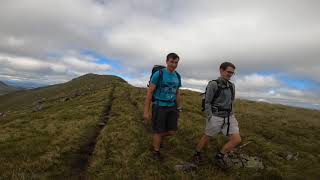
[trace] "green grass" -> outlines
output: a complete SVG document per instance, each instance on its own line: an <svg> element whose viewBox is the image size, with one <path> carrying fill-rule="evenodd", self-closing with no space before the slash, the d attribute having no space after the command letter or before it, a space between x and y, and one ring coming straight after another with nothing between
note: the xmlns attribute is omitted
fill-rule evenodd
<svg viewBox="0 0 320 180"><path fill-rule="evenodd" d="M205 159L209 162L196 171L185 173L176 171L173 166L190 160L195 146L204 131L205 119L200 107L200 97L198 93L186 90L182 90L183 108L179 121L179 131L176 136L164 139L165 146L161 151L164 157L163 163L152 161L150 150L153 135L143 125L142 114L146 89L133 87L119 78L111 76L100 76L89 74L64 84L9 94L0 97L0 112L5 112L5 117L0 117L0 179L71 179L85 176L89 179L319 179L320 175L320 134L320 112L310 110L242 100L237 100L235 108L243 143L253 142L243 149L244 153L261 158L265 167L263 170L243 168L223 172L210 163L213 154L228 140L220 135L211 139L209 144L204 150ZM87 157L82 152L81 148L87 145L97 132L97 123L102 120L108 120L106 125L95 140L96 144L92 155ZM298 160L286 160L288 153L294 154L299 152ZM33 111L38 103L42 99L43 108L39 111ZM107 113L107 118L101 115L110 104L110 109ZM84 163L88 157L88 164L83 167L77 163ZM62 101L66 97L70 97L70 101Z"/></svg>

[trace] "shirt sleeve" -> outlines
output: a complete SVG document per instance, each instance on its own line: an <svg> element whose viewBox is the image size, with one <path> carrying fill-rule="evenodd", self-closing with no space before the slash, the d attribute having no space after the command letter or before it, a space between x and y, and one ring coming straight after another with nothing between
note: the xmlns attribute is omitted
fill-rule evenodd
<svg viewBox="0 0 320 180"><path fill-rule="evenodd" d="M159 76L160 72L158 71L154 73L151 78L151 84L155 85L156 87L157 85L159 80Z"/></svg>
<svg viewBox="0 0 320 180"><path fill-rule="evenodd" d="M217 89L217 87L218 87L216 82L214 81L212 81L208 83L205 96L205 112L208 118L211 118L213 114L212 111L212 104L211 104L215 93Z"/></svg>

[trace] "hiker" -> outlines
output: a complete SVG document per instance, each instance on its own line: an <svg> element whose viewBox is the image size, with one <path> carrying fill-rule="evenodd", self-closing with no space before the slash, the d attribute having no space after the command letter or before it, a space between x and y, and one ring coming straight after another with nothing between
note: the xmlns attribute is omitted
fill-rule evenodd
<svg viewBox="0 0 320 180"><path fill-rule="evenodd" d="M207 86L203 101L203 109L207 117L205 130L204 134L197 145L195 151L193 158L194 163L200 164L202 162L201 151L208 142L209 138L214 136L221 132L230 139L214 157L215 163L220 167L224 169L228 168L228 164L225 162L228 153L234 149L241 141L241 136L240 138L238 123L234 115L232 105L234 100L235 94L235 88L234 84L230 82L231 77L233 76L236 68L231 62L225 62L220 65L220 75L221 75L218 79L210 81Z"/></svg>
<svg viewBox="0 0 320 180"><path fill-rule="evenodd" d="M153 140L153 155L154 159L159 160L161 159L160 152L160 148L162 137L167 136L171 136L175 135L178 128L177 122L179 114L180 109L180 98L179 89L181 86L181 79L179 74L174 70L178 67L179 57L176 53L169 53L166 58L166 67L162 66L155 66L153 69L153 74L151 75L144 108L144 119L146 124L150 119L150 105L152 102L152 118Z"/></svg>

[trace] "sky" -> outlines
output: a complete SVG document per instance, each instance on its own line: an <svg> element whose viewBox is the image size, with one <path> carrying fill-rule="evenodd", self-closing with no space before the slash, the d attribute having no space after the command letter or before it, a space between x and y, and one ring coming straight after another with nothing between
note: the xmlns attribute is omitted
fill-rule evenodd
<svg viewBox="0 0 320 180"><path fill-rule="evenodd" d="M219 76L219 65L226 60L236 64L236 73L232 80L236 86L236 97L239 98L316 109L320 109L320 10L320 1L314 0L284 0L280 1L272 0L231 0L217 1L213 0L55 0L1 0L0 5L0 80L25 83L54 84L68 81L76 77L87 73L108 74L118 75L133 85L145 87L154 64L165 64L165 58L168 53L175 52L181 57L177 71L181 74L184 88L200 91L204 90L207 82Z"/></svg>

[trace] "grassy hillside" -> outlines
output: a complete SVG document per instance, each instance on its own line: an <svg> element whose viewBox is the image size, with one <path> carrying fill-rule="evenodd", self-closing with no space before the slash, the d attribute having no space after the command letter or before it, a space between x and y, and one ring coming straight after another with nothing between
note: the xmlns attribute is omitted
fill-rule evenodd
<svg viewBox="0 0 320 180"><path fill-rule="evenodd" d="M193 178L204 179L319 179L320 175L320 134L320 112L277 105L237 100L235 108L243 140L242 144L250 143L242 149L242 154L262 159L264 168L260 169L253 167L240 168L236 167L226 172L217 169L210 161L214 153L227 140L222 136L214 137L204 152L207 163L195 171L187 173L175 170L175 165L190 161L194 147L202 134L205 123L204 116L200 109L200 97L198 93L186 90L182 92L183 102L183 109L179 122L179 132L176 137L166 138L162 153L165 159L161 163L153 161L150 154L150 149L152 137L149 126L144 126L142 118L143 105L146 89L133 87L121 79L113 76L101 76L90 74L73 80L67 83L0 96L0 160L0 179L106 179L189 179Z"/></svg>
<svg viewBox="0 0 320 180"><path fill-rule="evenodd" d="M6 94L12 92L20 90L20 89L13 86L8 85L3 82L0 81L0 95Z"/></svg>

